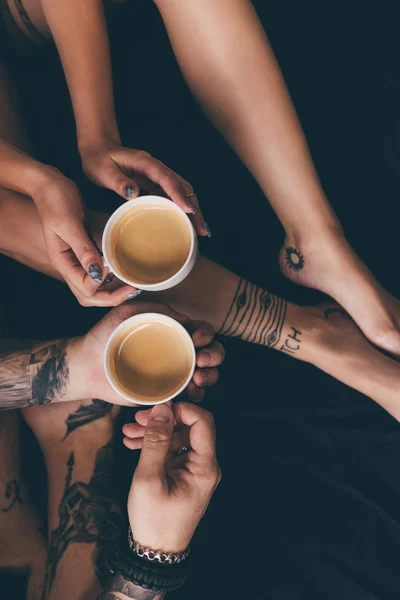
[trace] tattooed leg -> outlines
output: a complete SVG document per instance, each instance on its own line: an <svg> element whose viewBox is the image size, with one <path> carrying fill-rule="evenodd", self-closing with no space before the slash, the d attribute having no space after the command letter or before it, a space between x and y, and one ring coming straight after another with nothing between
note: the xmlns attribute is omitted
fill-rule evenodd
<svg viewBox="0 0 400 600"><path fill-rule="evenodd" d="M325 235L322 240L312 236L306 240L287 239L281 251L280 258L281 269L284 275L295 283L322 291L336 300L348 312L370 341L384 350L400 357L400 302L383 289L343 237Z"/></svg>
<svg viewBox="0 0 400 600"><path fill-rule="evenodd" d="M72 598L97 598L108 582L108 576L102 569L101 555L110 545L118 541L122 531L120 508L115 498L112 477L112 443L114 418L118 411L118 407L111 407L90 400L79 403L59 404L24 409L22 413L42 447L48 474L49 522L48 556L44 600L66 600Z"/></svg>
<svg viewBox="0 0 400 600"><path fill-rule="evenodd" d="M256 285L251 283L203 257L199 257L195 268L187 279L176 288L158 294L157 299L161 297L177 310L194 318L207 320L223 335L266 346L292 357L312 364L346 384L378 402L395 417L400 419L400 364L381 353L369 343L344 310L336 306L300 307L284 300Z"/></svg>
<svg viewBox="0 0 400 600"><path fill-rule="evenodd" d="M29 578L27 600L40 600L42 593L45 572L46 552L46 541L42 534L43 526L35 510L30 501L26 484L22 472L21 453L19 433L19 417L17 412L0 414L0 569L20 569L26 572Z"/></svg>

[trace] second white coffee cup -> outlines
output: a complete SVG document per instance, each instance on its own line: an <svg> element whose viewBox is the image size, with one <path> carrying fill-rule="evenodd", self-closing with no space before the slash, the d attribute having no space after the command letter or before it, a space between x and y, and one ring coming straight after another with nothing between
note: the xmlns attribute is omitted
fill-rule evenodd
<svg viewBox="0 0 400 600"><path fill-rule="evenodd" d="M198 248L197 236L190 220L184 212L170 200L156 196L144 196L126 202L112 214L105 227L102 241L105 264L116 277L133 287L147 291L162 291L176 286L186 278L193 268L197 258ZM131 269L129 261L136 267ZM172 262L168 265L169 257Z"/></svg>

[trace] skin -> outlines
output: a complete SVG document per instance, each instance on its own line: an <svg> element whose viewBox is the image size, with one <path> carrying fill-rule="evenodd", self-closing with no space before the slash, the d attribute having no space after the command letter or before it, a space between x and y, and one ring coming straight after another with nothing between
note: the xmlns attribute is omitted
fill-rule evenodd
<svg viewBox="0 0 400 600"><path fill-rule="evenodd" d="M164 595L143 589L117 575L105 583L98 558L100 551L118 539L122 532L118 526L120 511L112 483L112 438L118 406L101 418L80 425L66 437L65 432L67 422L84 407L90 410L91 401L26 408L21 413L39 442L44 456L48 475L48 489L49 553L46 570L44 600L62 600L73 597L104 600L130 599L137 600L160 600ZM220 478L219 468L215 456L215 430L211 415L199 407L178 402L175 411L175 418L181 429L186 428L194 454L189 472L184 465L190 457L180 457L175 468L182 466L186 482L176 479L175 491L181 490L181 503L178 494L170 496L161 484L171 464L168 456L177 440L174 436L174 418L168 405L158 406L154 411L143 411L146 423L141 432L143 451L133 478L127 506L131 530L141 534L144 544L156 543L158 549L167 549L171 544L171 532L176 545L188 544ZM170 523L164 519L162 534L152 516L148 519L148 506L150 499L154 508L161 514L161 507L169 503ZM75 521L75 513L63 510L66 504L72 502L80 512L80 518ZM179 521L179 528L173 514L174 509L186 517ZM160 481L159 491L154 488L155 477ZM88 499L90 503L90 513L84 509ZM99 481L95 476L100 468L102 475Z"/></svg>
<svg viewBox="0 0 400 600"><path fill-rule="evenodd" d="M131 406L130 402L123 399L115 392L108 382L103 367L103 357L106 344L113 330L130 316L145 312L159 312L173 317L187 327L191 334L194 345L198 349L195 374L186 391L191 400L200 401L204 398L204 387L215 384L218 378L217 366L221 364L224 358L224 351L222 345L214 340L214 332L211 326L205 323L193 322L165 306L152 303L136 303L130 302L113 310L105 317L85 336L68 340L57 340L42 342L18 342L0 339L0 410L62 402L69 402L88 397L95 397L110 403Z"/></svg>
<svg viewBox="0 0 400 600"><path fill-rule="evenodd" d="M157 295L157 299L167 303L179 312L212 324L215 330L231 337L238 337L244 341L261 344L313 365L374 400L397 419L400 419L400 363L381 353L369 343L355 324L342 309L334 313L325 311L337 305L302 307L286 301L247 281L246 300L238 312L237 300L243 293L246 282L237 275L204 257L200 257L188 278L178 286ZM21 198L4 198L2 211L4 230L0 234L0 247L5 254L51 276L61 278L49 264L40 227L40 221L31 203ZM108 216L92 213L93 227L100 242L102 228ZM25 236L35 241L28 251L23 241L22 228ZM267 311L260 301L267 295L271 300ZM20 215L27 215L30 209L32 213L22 226ZM277 329L277 338L267 338ZM275 327L265 333L273 320ZM302 333L296 335L294 329Z"/></svg>
<svg viewBox="0 0 400 600"><path fill-rule="evenodd" d="M306 141L282 75L261 24L250 0L223 0L217 3L212 0L155 0L165 23L175 53L184 75L201 105L253 174L264 191L285 228L286 236L280 259L283 274L300 284L318 289L331 296L348 312L372 343L400 357L400 303L383 289L346 241L341 226L324 193L315 170ZM122 193L115 184L109 163L110 158L119 165L120 177L124 181L124 171L132 159L120 147L112 96L112 86L107 37L101 0L88 0L83 11L80 1L54 3L50 0L29 0L27 9L35 26L45 35L54 38L62 60L72 98L77 126L79 147L86 172L94 181ZM286 267L284 259L286 248L297 248L305 258L304 267L296 272ZM199 233L207 234L197 221ZM238 45L237 39L246 41Z"/></svg>

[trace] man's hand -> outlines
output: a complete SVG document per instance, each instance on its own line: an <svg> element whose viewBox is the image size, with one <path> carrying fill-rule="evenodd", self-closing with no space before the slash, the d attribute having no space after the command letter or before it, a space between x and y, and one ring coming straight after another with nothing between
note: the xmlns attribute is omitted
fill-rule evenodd
<svg viewBox="0 0 400 600"><path fill-rule="evenodd" d="M215 430L213 416L208 412L194 405L181 402L174 405L172 410L168 404L157 405L151 410L137 412L137 424L126 424L122 430L129 438L125 438L125 444L130 448L129 441L136 441L136 448L142 448L140 459L134 475L128 501L128 514L133 536L138 543L153 550L169 553L182 552L187 548L198 525L221 478L215 450ZM183 454L176 451L184 446L188 451Z"/></svg>
<svg viewBox="0 0 400 600"><path fill-rule="evenodd" d="M195 402L199 402L204 398L205 387L214 385L218 379L218 367L224 359L224 349L219 342L214 341L214 331L210 324L192 321L187 317L177 313L166 305L136 301L126 303L114 309L83 337L70 341L69 348L71 379L71 385L78 381L79 390L80 398L98 398L116 404L132 406L130 402L125 400L116 393L110 385L104 372L103 361L104 350L107 342L114 329L128 318L134 315L146 312L157 312L170 316L185 326L191 334L193 342L197 350L197 368L187 390L188 397Z"/></svg>

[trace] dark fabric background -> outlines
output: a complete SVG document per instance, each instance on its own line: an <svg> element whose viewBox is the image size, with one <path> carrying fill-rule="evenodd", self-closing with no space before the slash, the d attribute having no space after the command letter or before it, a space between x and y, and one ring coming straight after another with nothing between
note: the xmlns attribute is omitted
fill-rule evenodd
<svg viewBox="0 0 400 600"><path fill-rule="evenodd" d="M227 340L227 359L221 371L221 381L205 403L216 415L223 480L196 535L194 572L189 584L170 599L250 598L256 600L390 600L400 597L399 553L400 549L400 430L398 424L371 401L313 368L276 352ZM400 186L398 39L395 3L387 1L307 2L257 0L256 5L276 51L302 121L325 189L340 217L352 244L386 287L400 297L398 270L398 202ZM292 286L280 276L276 261L283 230L255 182L201 113L180 76L161 21L152 3L137 2L113 12L110 22L118 114L125 145L148 150L193 182L214 235L203 243L202 252L274 292L300 303L318 303L322 297L318 293ZM114 195L90 186L81 175L75 145L74 123L60 66L53 55L39 63L34 56L17 67L24 114L39 158L56 165L82 185L89 206L110 210L116 206ZM65 287L9 262L4 265L12 292L8 324L15 335L36 338L66 336L84 332L103 312L79 307ZM124 491L132 466L132 455L119 449L116 471ZM44 502L38 484L45 481L39 466L35 476L37 501Z"/></svg>

